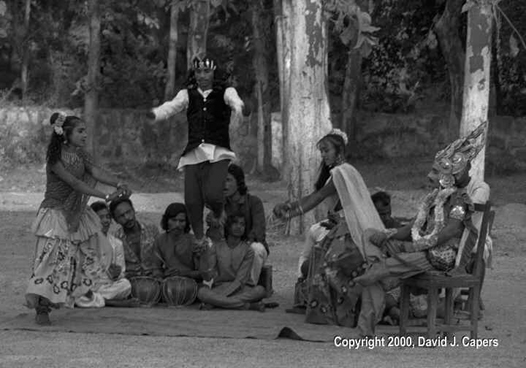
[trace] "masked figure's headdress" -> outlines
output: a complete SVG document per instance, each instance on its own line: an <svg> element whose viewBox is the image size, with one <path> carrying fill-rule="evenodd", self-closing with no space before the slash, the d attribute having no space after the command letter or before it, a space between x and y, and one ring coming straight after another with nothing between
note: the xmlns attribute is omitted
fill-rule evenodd
<svg viewBox="0 0 526 368"><path fill-rule="evenodd" d="M455 181L453 175L460 173L467 167L468 163L474 159L485 145L485 138L483 134L487 125L487 121L481 124L467 136L456 140L440 151L435 156L433 167L438 170L440 183L444 187L453 186ZM482 135L482 139L477 139Z"/></svg>
<svg viewBox="0 0 526 368"><path fill-rule="evenodd" d="M211 58L210 58L206 56L201 59L199 57L195 57L193 60L192 64L194 69L208 69L215 70L217 66L215 61Z"/></svg>

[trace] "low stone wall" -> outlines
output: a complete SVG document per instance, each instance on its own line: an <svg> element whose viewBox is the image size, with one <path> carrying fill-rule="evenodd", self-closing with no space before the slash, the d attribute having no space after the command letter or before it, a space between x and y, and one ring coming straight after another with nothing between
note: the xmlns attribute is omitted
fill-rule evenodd
<svg viewBox="0 0 526 368"><path fill-rule="evenodd" d="M167 120L151 124L142 116L141 111L130 109L100 109L97 119L94 137L98 160L103 164L122 165L132 168L144 165L167 165L176 167L187 142L187 123L185 114L179 114ZM52 131L49 122L49 118L56 109L39 107L0 108L0 161L13 164L44 163L46 148ZM241 165L247 169L252 168L255 164L257 149L255 125L246 117L244 122L230 128L232 147L237 154ZM60 109L63 113L81 116L81 110Z"/></svg>
<svg viewBox="0 0 526 368"><path fill-rule="evenodd" d="M167 165L176 167L187 140L187 122L184 114L179 114L168 120L152 124L148 123L139 110L101 109L97 119L95 139L98 159L102 163L133 168L145 165ZM446 115L428 114L395 115L387 114L371 114L359 113L355 143L352 149L354 157L365 158L431 157L447 143L447 126ZM48 119L55 110L41 107L11 107L0 109L0 158L2 162L16 164L43 163L51 129ZM501 172L526 169L526 118L492 117L490 123L487 156L487 170ZM231 138L232 146L245 170L249 172L255 167L257 154L256 117L252 116L236 126L231 126ZM282 141L280 113L274 113L272 119L273 147L272 163L279 170L282 165L281 149ZM81 110L60 110L70 114L81 115Z"/></svg>

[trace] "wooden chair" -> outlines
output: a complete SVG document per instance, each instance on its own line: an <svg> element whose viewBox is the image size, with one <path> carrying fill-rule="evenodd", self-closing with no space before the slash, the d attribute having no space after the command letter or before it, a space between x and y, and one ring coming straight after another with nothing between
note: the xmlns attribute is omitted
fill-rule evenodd
<svg viewBox="0 0 526 368"><path fill-rule="evenodd" d="M410 291L413 287L427 290L428 309L427 314L427 338L434 338L438 332L444 332L446 336L455 331L470 331L471 338L477 338L478 330L479 306L481 287L483 279L484 267L483 257L486 238L495 213L491 209L491 204L488 200L485 204L475 204L475 211L483 213L482 222L479 231L479 235L475 257L475 262L472 273L453 272L441 272L435 271L427 272L402 280L401 291L400 326L399 331L400 335L406 335L409 317L409 307ZM469 326L460 324L453 324L453 288L469 288L469 300L470 322ZM446 291L445 306L445 315L442 324L437 324L437 318L438 294L443 287Z"/></svg>

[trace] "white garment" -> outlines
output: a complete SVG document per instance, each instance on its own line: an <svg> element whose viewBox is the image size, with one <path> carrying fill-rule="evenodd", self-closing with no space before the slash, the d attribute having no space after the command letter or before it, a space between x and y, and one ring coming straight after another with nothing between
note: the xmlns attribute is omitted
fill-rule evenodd
<svg viewBox="0 0 526 368"><path fill-rule="evenodd" d="M89 299L85 295L75 299L75 303L78 307L89 308L105 307L105 300L114 299L120 300L125 299L131 294L131 283L124 277L125 269L125 264L123 246L121 241L112 235L105 236L101 233L100 240L100 244L99 255L103 273L95 283L95 285L92 290L92 295ZM111 264L115 264L121 267L121 272L117 280L112 281L109 276L108 271Z"/></svg>
<svg viewBox="0 0 526 368"><path fill-rule="evenodd" d="M192 165L208 161L212 163L227 159L232 161L237 158L234 152L223 147L219 147L215 145L206 143L201 143L198 147L182 156L179 162L177 170L179 170L188 165ZM155 115L155 120L163 120L186 109L189 103L189 98L187 89L183 89L177 94L173 100L166 102L160 106L151 110ZM237 92L233 87L227 87L224 93L224 101L232 109L231 121L237 121L242 119L242 112L244 105ZM198 88L198 92L203 96L205 100L212 91L212 89L204 91Z"/></svg>
<svg viewBox="0 0 526 368"><path fill-rule="evenodd" d="M383 256L377 247L367 247L363 237L365 230L369 228L373 228L379 230L386 230L383 224L371 198L371 195L360 173L351 164L345 163L334 167L331 171L331 175L339 197L350 234L353 240L364 258L373 260Z"/></svg>
<svg viewBox="0 0 526 368"><path fill-rule="evenodd" d="M486 182L472 178L467 186L466 191L473 203L485 204L489 200L490 194L490 187ZM486 239L484 253L483 257L487 267L491 268L493 248L492 240L488 232ZM469 229L465 229L462 235L457 254L455 265L458 266L460 262L465 243L470 233ZM482 221L483 214L480 212L474 212L472 215L472 223L479 232ZM477 242L473 248L472 253L476 253L477 249L478 237L477 235Z"/></svg>
<svg viewBox="0 0 526 368"><path fill-rule="evenodd" d="M298 269L297 274L298 278L303 277L301 270L303 263L309 259L311 253L313 248L323 240L329 231L329 230L321 225L322 221L312 225L309 229L306 235L302 252L301 252L298 263Z"/></svg>

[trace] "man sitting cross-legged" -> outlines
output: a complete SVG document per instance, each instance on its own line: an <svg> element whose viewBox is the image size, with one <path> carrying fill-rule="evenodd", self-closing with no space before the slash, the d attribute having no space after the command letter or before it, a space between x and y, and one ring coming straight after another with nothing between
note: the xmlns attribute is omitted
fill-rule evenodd
<svg viewBox="0 0 526 368"><path fill-rule="evenodd" d="M125 268L124 256L122 242L108 233L111 223L111 218L108 207L105 202L99 201L91 204L91 208L95 211L101 220L102 233L105 237L101 237L99 255L103 273L99 277L94 283L95 285L90 292L80 297L75 300L76 305L80 307L103 307L106 305L122 306L124 300L129 297L131 290L131 284L124 276Z"/></svg>
<svg viewBox="0 0 526 368"><path fill-rule="evenodd" d="M190 225L185 204L180 203L172 203L166 209L161 221L161 228L166 231L157 237L154 243L153 277L161 279L173 276L178 276L192 278L198 282L202 280L200 268L201 255L201 250L195 240L194 236L190 234ZM205 268L207 263L203 262Z"/></svg>
<svg viewBox="0 0 526 368"><path fill-rule="evenodd" d="M198 292L198 299L203 303L202 308L207 309L218 307L230 309L250 309L264 311L265 306L261 301L266 293L264 287L259 285L255 286L250 278L250 274L254 257L254 253L247 241L245 219L244 214L233 214L228 216L225 226L226 241L222 240L214 243L211 247L208 262L209 267L204 277L206 285L200 288Z"/></svg>

